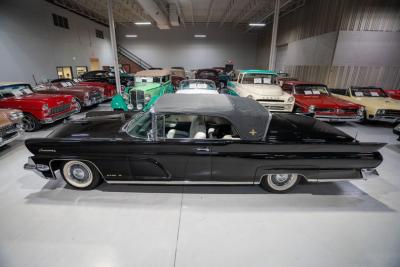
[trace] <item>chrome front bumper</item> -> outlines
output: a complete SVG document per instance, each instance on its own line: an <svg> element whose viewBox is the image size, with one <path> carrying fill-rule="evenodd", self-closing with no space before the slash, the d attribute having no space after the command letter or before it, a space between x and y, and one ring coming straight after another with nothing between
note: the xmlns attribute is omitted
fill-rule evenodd
<svg viewBox="0 0 400 267"><path fill-rule="evenodd" d="M369 117L368 116L368 120L375 121L380 121L393 123L400 122L400 117L390 116L375 115L375 116L371 118Z"/></svg>
<svg viewBox="0 0 400 267"><path fill-rule="evenodd" d="M47 124L52 123L59 120L66 118L76 113L78 113L78 111L79 110L75 109L74 110L64 113L56 115L52 117L45 118L45 119L39 122L42 124Z"/></svg>
<svg viewBox="0 0 400 267"><path fill-rule="evenodd" d="M260 104L266 108L271 112L292 112L294 105L295 104L289 104L272 102L262 101L258 101Z"/></svg>
<svg viewBox="0 0 400 267"><path fill-rule="evenodd" d="M1 147L8 144L12 142L21 136L23 132L22 125L16 127L18 128L9 132L7 132L7 134L11 134L11 136L5 139L3 138L5 137L0 137L0 147Z"/></svg>
<svg viewBox="0 0 400 267"><path fill-rule="evenodd" d="M364 118L361 116L347 116L329 115L320 115L316 114L314 118L318 119L322 121L326 121L333 122L333 121L340 122L358 122L362 120Z"/></svg>

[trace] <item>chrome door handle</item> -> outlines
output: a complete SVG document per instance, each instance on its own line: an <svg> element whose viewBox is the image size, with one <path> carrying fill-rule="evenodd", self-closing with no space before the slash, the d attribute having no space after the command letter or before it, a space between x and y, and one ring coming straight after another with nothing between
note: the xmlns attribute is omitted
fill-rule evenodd
<svg viewBox="0 0 400 267"><path fill-rule="evenodd" d="M207 147L201 147L194 149L198 152L210 152L210 149Z"/></svg>

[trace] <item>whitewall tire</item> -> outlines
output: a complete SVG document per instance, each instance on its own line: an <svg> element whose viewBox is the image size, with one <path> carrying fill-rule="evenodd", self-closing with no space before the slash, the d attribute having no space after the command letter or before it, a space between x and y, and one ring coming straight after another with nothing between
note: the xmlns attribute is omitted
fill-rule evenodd
<svg viewBox="0 0 400 267"><path fill-rule="evenodd" d="M297 184L298 183L300 178L298 174L290 173L284 173L280 174L272 174L264 175L262 178L261 182L261 186L266 190L270 192L277 193L285 193L292 190Z"/></svg>
<svg viewBox="0 0 400 267"><path fill-rule="evenodd" d="M66 182L73 187L77 189L89 190L95 188L101 182L101 178L99 173L95 167L91 163L77 160L71 160L73 161L68 161L62 166L61 171L63 177Z"/></svg>

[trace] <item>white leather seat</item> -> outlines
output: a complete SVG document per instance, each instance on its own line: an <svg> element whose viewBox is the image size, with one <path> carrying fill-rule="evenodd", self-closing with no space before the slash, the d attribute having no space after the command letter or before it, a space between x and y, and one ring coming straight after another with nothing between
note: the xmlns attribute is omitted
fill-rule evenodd
<svg viewBox="0 0 400 267"><path fill-rule="evenodd" d="M206 139L206 127L204 119L204 116L195 116L192 120L190 128L190 136L188 137L195 139Z"/></svg>

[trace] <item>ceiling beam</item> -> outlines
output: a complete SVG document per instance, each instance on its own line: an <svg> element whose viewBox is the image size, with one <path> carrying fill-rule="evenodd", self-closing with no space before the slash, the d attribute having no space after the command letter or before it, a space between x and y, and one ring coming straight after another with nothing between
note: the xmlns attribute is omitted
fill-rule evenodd
<svg viewBox="0 0 400 267"><path fill-rule="evenodd" d="M230 16L235 5L238 1L236 0L230 0L227 5L226 11L221 19L219 26L220 27L222 27L228 17Z"/></svg>
<svg viewBox="0 0 400 267"><path fill-rule="evenodd" d="M215 0L211 0L209 5L207 17L207 21L206 25L208 28L208 26L210 22L211 17L213 12Z"/></svg>

